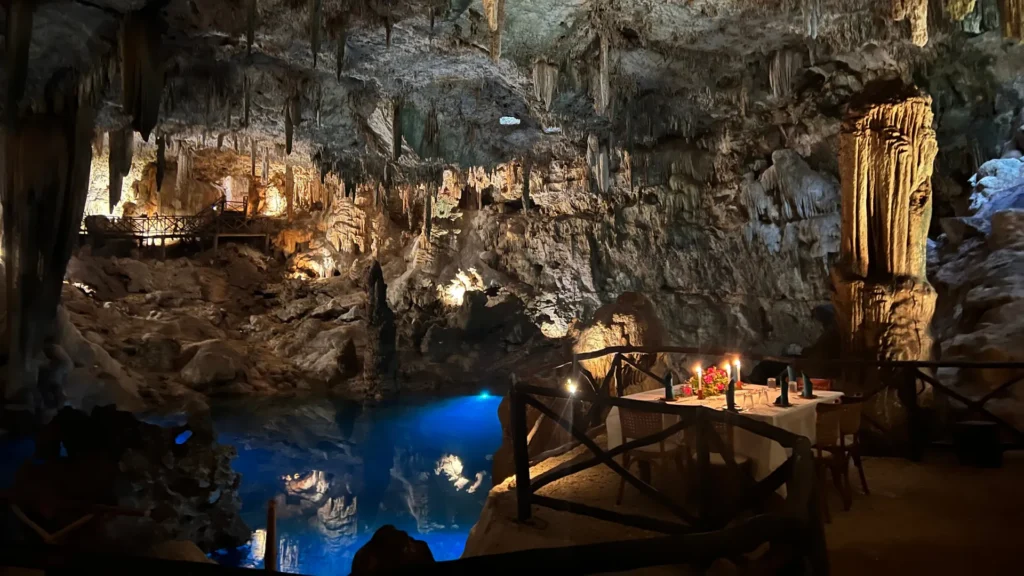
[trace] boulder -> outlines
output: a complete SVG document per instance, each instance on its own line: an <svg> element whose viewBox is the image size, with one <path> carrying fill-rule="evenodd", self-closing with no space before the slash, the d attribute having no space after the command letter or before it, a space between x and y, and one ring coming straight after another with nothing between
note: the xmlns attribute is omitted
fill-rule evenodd
<svg viewBox="0 0 1024 576"><path fill-rule="evenodd" d="M973 237L986 237L990 228L988 221L982 218L974 217L948 217L940 219L939 223L945 233L947 238L953 247L959 246L965 239Z"/></svg>
<svg viewBox="0 0 1024 576"><path fill-rule="evenodd" d="M357 551L352 562L351 576L368 576L388 574L400 568L433 564L435 560L429 548L425 542L411 538L406 532L401 531L390 525L385 525L376 531L370 541Z"/></svg>
<svg viewBox="0 0 1024 576"><path fill-rule="evenodd" d="M135 411L143 408L144 404L139 394L140 380L128 372L99 345L86 339L72 322L68 313L63 307L59 307L57 313L57 326L54 340L66 353L76 367L81 368L73 370L65 391L68 402L75 407L89 407L97 405L116 404L120 409Z"/></svg>
<svg viewBox="0 0 1024 576"><path fill-rule="evenodd" d="M145 263L129 258L112 258L104 264L103 269L110 276L123 278L125 289L128 293L146 293L154 291L154 284L150 268Z"/></svg>
<svg viewBox="0 0 1024 576"><path fill-rule="evenodd" d="M1004 248L1012 248L1024 250L1024 209L1011 209L1002 211L993 214L991 220L991 235L989 239L989 245L991 249L996 250Z"/></svg>
<svg viewBox="0 0 1024 576"><path fill-rule="evenodd" d="M221 340L210 340L192 345L183 350L183 354L192 356L181 372L181 377L187 383L194 386L205 386L222 383L230 382L245 374L245 365L242 355L226 342Z"/></svg>
<svg viewBox="0 0 1024 576"><path fill-rule="evenodd" d="M342 304L340 300L336 298L332 298L327 301L315 307L310 313L311 317L319 319L334 319L349 311L348 307Z"/></svg>
<svg viewBox="0 0 1024 576"><path fill-rule="evenodd" d="M290 301L275 312L276 317L283 322L290 322L297 319L305 317L317 308L317 303L314 297L304 297Z"/></svg>
<svg viewBox="0 0 1024 576"><path fill-rule="evenodd" d="M174 370L181 351L181 344L173 338L162 334L154 333L148 333L143 335L139 349L140 358L145 368L150 371L165 372Z"/></svg>
<svg viewBox="0 0 1024 576"><path fill-rule="evenodd" d="M591 321L583 325L576 336L572 351L577 354L599 350L614 346L651 346L663 344L665 334L658 315L650 301L642 294L631 292L625 292L617 300L598 309ZM598 382L604 378L611 366L613 356L581 361L580 365L591 373ZM657 362L657 355L634 355L633 360L648 369ZM626 375L636 376L626 384L643 385L646 379L631 370Z"/></svg>

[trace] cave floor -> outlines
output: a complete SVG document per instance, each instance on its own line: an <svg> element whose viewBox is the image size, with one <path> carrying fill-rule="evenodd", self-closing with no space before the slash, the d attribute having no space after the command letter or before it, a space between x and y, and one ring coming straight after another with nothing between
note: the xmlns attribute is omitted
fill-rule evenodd
<svg viewBox="0 0 1024 576"><path fill-rule="evenodd" d="M920 464L897 458L865 458L865 468L871 496L862 495L855 471L852 477L854 498L850 511L843 511L840 498L830 481L827 491L832 520L825 528L833 575L944 574L1000 574L1019 573L1019 519L1024 517L1024 497L1020 489L1024 476L1024 453L1007 453L1002 469L984 470L959 466L951 455L936 454ZM514 486L511 480L495 487L481 520L467 545L466 556L497 553L536 547L562 546L647 537L655 534L569 513L534 506L535 526L521 526L509 520L515 516ZM670 519L672 517L628 485L623 506L615 503L620 478L607 467L598 466L561 480L541 489L540 494L624 512ZM654 483L661 491L672 493L671 487L680 485L674 473L655 470ZM579 450L541 463L531 470L534 477L566 460L586 455ZM680 574L680 567L666 567L633 572L645 574ZM733 566L716 566L709 573L734 574Z"/></svg>

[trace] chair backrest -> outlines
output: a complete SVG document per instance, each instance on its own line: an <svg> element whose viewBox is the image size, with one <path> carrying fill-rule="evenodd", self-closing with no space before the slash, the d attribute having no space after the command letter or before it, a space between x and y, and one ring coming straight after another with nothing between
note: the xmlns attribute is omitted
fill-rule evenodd
<svg viewBox="0 0 1024 576"><path fill-rule="evenodd" d="M619 407L619 416L623 440L638 439L653 435L661 432L664 428L661 413L642 412Z"/></svg>
<svg viewBox="0 0 1024 576"><path fill-rule="evenodd" d="M813 390L826 391L832 390L832 380L828 379L814 378L810 379L812 386Z"/></svg>
<svg viewBox="0 0 1024 576"><path fill-rule="evenodd" d="M841 403L842 410L840 412L840 433L843 435L855 434L860 431L863 402Z"/></svg>
<svg viewBox="0 0 1024 576"><path fill-rule="evenodd" d="M840 404L818 404L816 409L817 413L816 428L816 437L815 444L819 446L835 446L839 445L840 432L840 423L842 416L844 406Z"/></svg>

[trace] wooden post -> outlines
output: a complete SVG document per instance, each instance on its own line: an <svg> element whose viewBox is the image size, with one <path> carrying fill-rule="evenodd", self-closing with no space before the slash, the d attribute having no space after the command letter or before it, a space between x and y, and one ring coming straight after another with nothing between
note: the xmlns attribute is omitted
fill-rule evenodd
<svg viewBox="0 0 1024 576"><path fill-rule="evenodd" d="M266 571L277 572L278 560L277 540L276 531L276 501L272 499L268 503L267 520L266 537L264 561L264 568Z"/></svg>
<svg viewBox="0 0 1024 576"><path fill-rule="evenodd" d="M704 408L698 408L695 415L695 439L697 463L698 503L698 521L704 526L712 524L711 516L711 506L713 497L711 481L710 449L707 432L708 424Z"/></svg>
<svg viewBox="0 0 1024 576"><path fill-rule="evenodd" d="M510 389L510 421L513 440L513 453L516 481L517 515L520 522L530 521L531 516L531 502L532 492L530 482L529 456L527 434L526 406L521 392L517 391L515 377L513 374Z"/></svg>
<svg viewBox="0 0 1024 576"><path fill-rule="evenodd" d="M903 374L903 380L898 391L898 397L906 412L907 437L910 460L919 461L923 458L925 436L926 432L923 428L924 424L917 396L917 368L906 368Z"/></svg>

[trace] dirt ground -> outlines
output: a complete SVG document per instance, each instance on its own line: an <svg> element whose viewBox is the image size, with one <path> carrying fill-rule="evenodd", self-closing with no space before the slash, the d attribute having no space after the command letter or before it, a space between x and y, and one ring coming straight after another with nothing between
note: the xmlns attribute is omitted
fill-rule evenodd
<svg viewBox="0 0 1024 576"><path fill-rule="evenodd" d="M851 468L854 498L850 511L843 511L839 495L829 481L827 488L832 521L825 526L832 574L878 576L916 574L941 575L965 574L992 575L1024 573L1019 567L1024 549L1022 522L1024 518L1024 453L1007 453L1002 469L984 470L960 466L950 455L934 455L921 464L894 458L865 458L865 466L870 496L861 493L855 471ZM531 548L561 546L648 537L654 534L599 520L534 506L534 526L523 526L513 522L515 502L511 480L494 490L467 544L465 557ZM539 494L585 503L623 512L670 518L665 512L629 486L622 506L614 504L620 479L609 468L598 466L543 487ZM534 477L566 460L581 456L576 452L547 460L532 469ZM679 484L672 474L655 472L654 485L666 493ZM645 574L679 574L681 566L636 571ZM731 569L712 573L735 573Z"/></svg>

